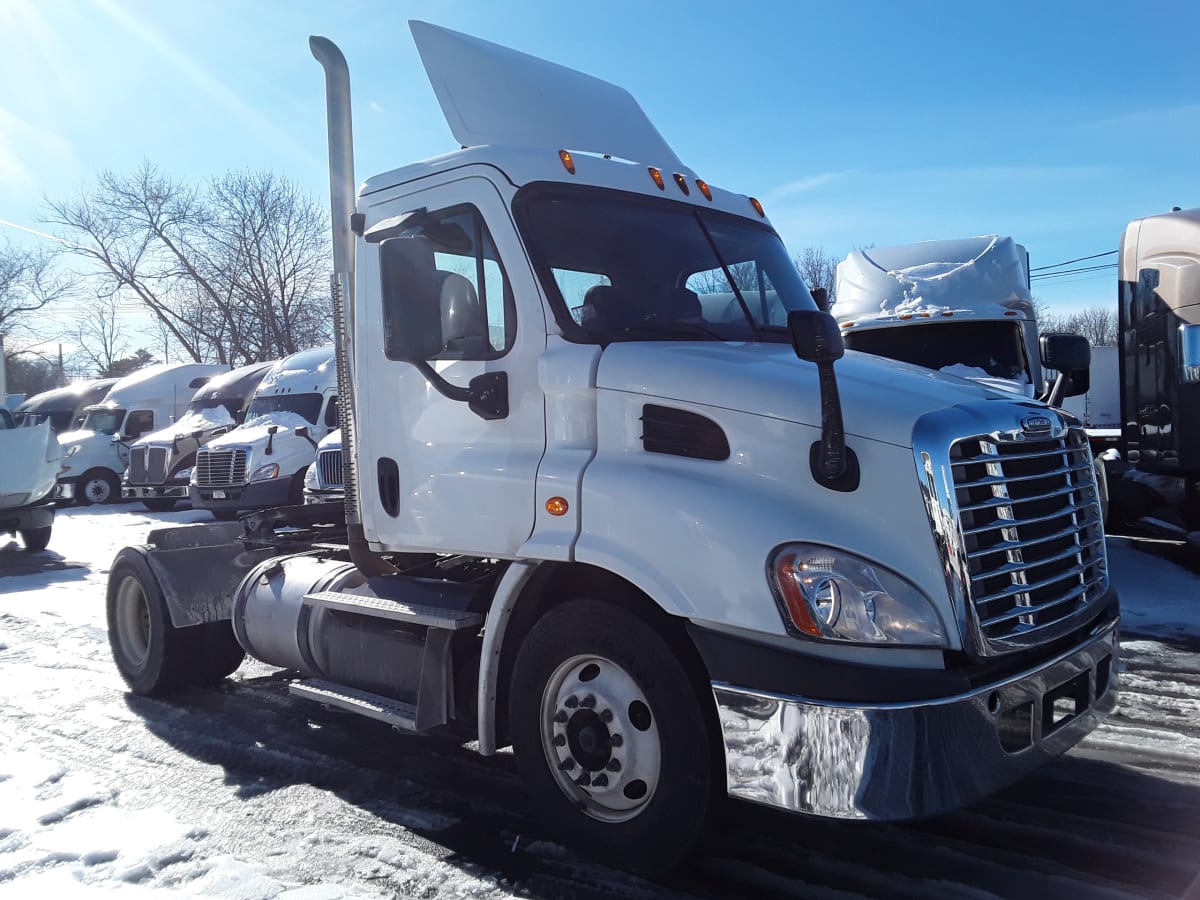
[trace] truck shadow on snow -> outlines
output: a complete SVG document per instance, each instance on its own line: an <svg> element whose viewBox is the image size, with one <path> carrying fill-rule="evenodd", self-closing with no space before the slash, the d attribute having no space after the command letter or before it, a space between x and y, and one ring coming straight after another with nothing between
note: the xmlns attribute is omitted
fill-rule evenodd
<svg viewBox="0 0 1200 900"><path fill-rule="evenodd" d="M721 825L703 852L677 873L652 882L581 859L556 843L530 811L510 754L484 759L454 738L400 736L379 723L322 709L286 695L287 673L251 674L212 691L186 693L168 702L127 695L126 701L153 734L190 758L222 767L232 806L295 785L311 785L377 817L384 826L370 831L410 844L477 875L481 867L506 886L533 897L786 896L828 890L873 896L916 896L936 882L953 893L976 889L1007 897L1043 895L1049 877L1084 898L1102 887L1112 890L1180 896L1196 876L1200 828L1200 789L1143 771L1137 755L1074 751L1023 781L968 809L925 821L895 825L806 819L741 802L727 802Z"/></svg>
<svg viewBox="0 0 1200 900"><path fill-rule="evenodd" d="M79 580L85 579L89 571L86 564L68 560L51 548L38 552L28 552L17 540L0 538L0 580L11 577L30 576L39 576L39 584L48 581L55 582Z"/></svg>

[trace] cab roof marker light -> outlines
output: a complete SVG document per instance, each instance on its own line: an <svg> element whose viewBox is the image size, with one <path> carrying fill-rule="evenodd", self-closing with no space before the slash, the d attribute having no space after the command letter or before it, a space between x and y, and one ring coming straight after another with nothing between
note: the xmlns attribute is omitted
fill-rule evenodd
<svg viewBox="0 0 1200 900"><path fill-rule="evenodd" d="M665 190L665 183L661 171L654 167L648 167L648 171L653 181L660 190Z"/></svg>
<svg viewBox="0 0 1200 900"><path fill-rule="evenodd" d="M1018 311L1012 310L1008 310L1004 312L1005 317L1006 316L1014 317L1019 315Z"/></svg>
<svg viewBox="0 0 1200 900"><path fill-rule="evenodd" d="M765 212L762 205L759 200L753 197L748 197L750 204L760 218L765 218Z"/></svg>
<svg viewBox="0 0 1200 900"><path fill-rule="evenodd" d="M912 313L906 313L898 315L899 320L909 320L913 318Z"/></svg>
<svg viewBox="0 0 1200 900"><path fill-rule="evenodd" d="M690 196L690 189L686 179L682 174L674 173L673 177L677 185L685 196Z"/></svg>
<svg viewBox="0 0 1200 900"><path fill-rule="evenodd" d="M942 317L953 317L955 312L948 310L941 313Z"/></svg>
<svg viewBox="0 0 1200 900"><path fill-rule="evenodd" d="M568 173L574 175L576 171L574 160L570 152L566 150L559 150L559 157L564 167Z"/></svg>
<svg viewBox="0 0 1200 900"><path fill-rule="evenodd" d="M844 329L852 328L856 323L852 321L841 323L841 327Z"/></svg>
<svg viewBox="0 0 1200 900"><path fill-rule="evenodd" d="M697 178L696 180L696 184L701 193L705 198L707 200L711 202L713 198L710 188L704 180Z"/></svg>

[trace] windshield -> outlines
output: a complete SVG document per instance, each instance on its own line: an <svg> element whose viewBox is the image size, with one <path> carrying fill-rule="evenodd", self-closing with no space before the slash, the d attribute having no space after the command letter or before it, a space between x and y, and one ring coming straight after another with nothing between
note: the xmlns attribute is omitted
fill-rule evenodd
<svg viewBox="0 0 1200 900"><path fill-rule="evenodd" d="M246 423L258 417L269 416L276 413L291 413L299 415L312 424L316 424L322 405L322 395L315 393L285 394L262 397L256 397L249 406L246 415Z"/></svg>
<svg viewBox="0 0 1200 900"><path fill-rule="evenodd" d="M858 350L933 369L964 378L994 377L1024 383L1030 382L1021 328L1018 322L961 321L949 323L923 324L861 330L846 329L842 332L848 349Z"/></svg>
<svg viewBox="0 0 1200 900"><path fill-rule="evenodd" d="M113 435L117 434L125 418L126 411L122 409L97 409L86 412L81 428L108 435Z"/></svg>
<svg viewBox="0 0 1200 900"><path fill-rule="evenodd" d="M708 209L596 189L539 186L517 205L522 228L565 335L574 340L606 342L623 339L684 340L788 340L786 325L788 311L817 308L778 236L767 226Z"/></svg>

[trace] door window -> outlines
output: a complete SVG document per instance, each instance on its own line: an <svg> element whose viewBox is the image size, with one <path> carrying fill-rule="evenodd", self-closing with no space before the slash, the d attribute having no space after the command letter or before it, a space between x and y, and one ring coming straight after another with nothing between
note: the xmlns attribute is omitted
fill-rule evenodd
<svg viewBox="0 0 1200 900"><path fill-rule="evenodd" d="M126 422L125 435L131 439L135 439L146 433L153 431L153 412L148 410L138 410L130 413Z"/></svg>

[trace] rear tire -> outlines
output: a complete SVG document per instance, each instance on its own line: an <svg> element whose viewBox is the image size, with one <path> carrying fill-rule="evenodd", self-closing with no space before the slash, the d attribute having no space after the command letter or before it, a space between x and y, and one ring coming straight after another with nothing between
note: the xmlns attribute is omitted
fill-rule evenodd
<svg viewBox="0 0 1200 900"><path fill-rule="evenodd" d="M548 612L522 641L509 690L510 729L517 762L535 810L548 826L548 832L589 856L619 867L646 873L666 870L680 862L700 844L723 785L713 730L697 686L666 639L641 618L623 607L588 599L574 600Z"/></svg>
<svg viewBox="0 0 1200 900"><path fill-rule="evenodd" d="M94 504L108 504L114 502L120 495L120 485L116 476L110 470L99 468L88 471L80 478L76 486L75 497L78 506L88 506Z"/></svg>
<svg viewBox="0 0 1200 900"><path fill-rule="evenodd" d="M128 546L119 553L110 571L107 595L107 618L110 647L118 670L131 690L139 695L160 695L186 686L208 686L218 682L237 668L245 654L234 638L231 622L224 621L180 628L173 626L161 590L142 553Z"/></svg>
<svg viewBox="0 0 1200 900"><path fill-rule="evenodd" d="M163 498L159 499L143 499L143 504L147 510L155 512L163 512L171 510L176 506L177 502L176 498Z"/></svg>
<svg viewBox="0 0 1200 900"><path fill-rule="evenodd" d="M38 528L26 529L20 531L20 536L27 552L39 552L46 549L51 538L52 524Z"/></svg>

